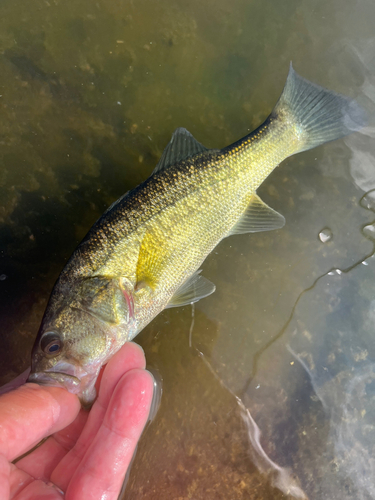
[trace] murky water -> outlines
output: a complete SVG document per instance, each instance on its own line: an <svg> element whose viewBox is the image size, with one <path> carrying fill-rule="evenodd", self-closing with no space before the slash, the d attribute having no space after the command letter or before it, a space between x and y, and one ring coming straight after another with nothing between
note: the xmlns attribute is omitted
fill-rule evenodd
<svg viewBox="0 0 375 500"><path fill-rule="evenodd" d="M271 110L284 84L290 59L299 73L329 88L357 97L364 106L374 112L375 88L375 4L369 0L354 2L305 0L265 1L234 0L167 2L104 0L34 0L11 0L0 4L0 245L1 383L8 381L27 367L31 348L51 287L68 257L94 221L113 200L148 177L175 127L184 125L207 147L223 147L254 129ZM258 190L263 199L286 217L287 225L280 231L233 237L222 242L204 264L204 275L217 285L216 293L195 306L168 310L155 319L137 339L145 349L149 365L164 382L161 408L141 440L125 492L126 499L265 499L290 498L367 500L375 497L375 274L374 245L375 133L370 129L364 134L351 137L286 160Z"/></svg>

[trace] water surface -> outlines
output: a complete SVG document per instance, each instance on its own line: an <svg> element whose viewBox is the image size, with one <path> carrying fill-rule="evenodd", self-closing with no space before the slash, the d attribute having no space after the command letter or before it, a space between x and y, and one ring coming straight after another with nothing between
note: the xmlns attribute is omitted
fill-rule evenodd
<svg viewBox="0 0 375 500"><path fill-rule="evenodd" d="M32 9L26 0L3 1L0 7L0 251L1 383L9 380L27 367L32 345L53 283L76 245L109 204L149 176L176 126L184 126L208 147L222 147L249 133L269 114L282 89L291 59L298 73L324 86L357 98L370 112L375 110L375 39L373 25L375 7L372 1L349 2L308 0L255 2L250 0L161 2L106 0L34 0ZM286 226L279 231L237 236L224 240L204 263L203 274L217 285L216 293L192 307L164 311L136 339L145 348L148 364L164 381L161 408L141 440L125 491L126 499L265 499L290 498L367 500L375 497L374 451L375 373L374 329L375 309L374 262L375 160L374 131L370 130L286 160L261 186L259 196L286 217Z"/></svg>

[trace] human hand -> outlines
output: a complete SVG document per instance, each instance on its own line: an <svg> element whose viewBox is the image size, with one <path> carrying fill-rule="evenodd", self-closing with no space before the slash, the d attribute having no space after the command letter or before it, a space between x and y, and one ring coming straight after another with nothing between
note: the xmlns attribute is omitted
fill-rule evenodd
<svg viewBox="0 0 375 500"><path fill-rule="evenodd" d="M145 359L142 349L134 343L127 343L115 354L104 368L98 381L99 388L97 399L89 412L81 409L78 397L61 388L50 387L29 383L0 397L0 499L25 500L76 500L117 499L134 451L148 417L153 395L153 378L145 369ZM46 436L50 436L45 442L15 464L10 463L31 449Z"/></svg>

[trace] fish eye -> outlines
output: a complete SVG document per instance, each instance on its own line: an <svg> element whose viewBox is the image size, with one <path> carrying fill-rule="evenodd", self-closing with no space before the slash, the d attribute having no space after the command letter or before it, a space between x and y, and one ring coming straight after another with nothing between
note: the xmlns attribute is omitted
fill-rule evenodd
<svg viewBox="0 0 375 500"><path fill-rule="evenodd" d="M50 356L54 356L58 355L61 350L63 344L60 335L54 332L46 332L42 337L40 343L41 348L44 353Z"/></svg>

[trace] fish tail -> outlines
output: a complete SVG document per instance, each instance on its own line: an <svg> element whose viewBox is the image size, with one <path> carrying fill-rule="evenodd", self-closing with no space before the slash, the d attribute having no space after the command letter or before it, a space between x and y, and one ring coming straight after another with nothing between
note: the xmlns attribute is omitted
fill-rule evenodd
<svg viewBox="0 0 375 500"><path fill-rule="evenodd" d="M294 129L298 139L295 153L307 150L322 144L345 136L362 128L366 122L364 110L352 99L328 90L305 79L298 75L291 65L285 86L271 116L277 119L286 120Z"/></svg>

